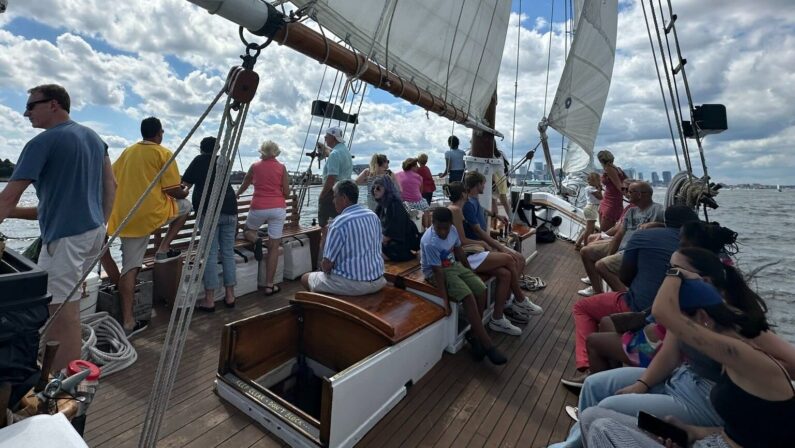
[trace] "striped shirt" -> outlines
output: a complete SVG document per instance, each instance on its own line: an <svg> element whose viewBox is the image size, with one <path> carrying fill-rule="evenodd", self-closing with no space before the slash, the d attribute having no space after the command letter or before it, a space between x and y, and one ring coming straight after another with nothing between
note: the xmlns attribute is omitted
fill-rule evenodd
<svg viewBox="0 0 795 448"><path fill-rule="evenodd" d="M381 242L382 238L380 221L376 214L358 204L354 204L346 208L329 226L323 257L335 263L331 273L356 281L373 281L383 276L384 270L384 263L381 253Z"/></svg>

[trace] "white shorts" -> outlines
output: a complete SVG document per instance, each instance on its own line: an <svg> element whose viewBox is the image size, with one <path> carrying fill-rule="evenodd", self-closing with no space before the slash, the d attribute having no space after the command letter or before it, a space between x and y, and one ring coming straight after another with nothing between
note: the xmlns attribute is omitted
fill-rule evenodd
<svg viewBox="0 0 795 448"><path fill-rule="evenodd" d="M313 272L309 274L308 281L311 292L328 293L349 296L360 296L374 293L382 289L387 284L383 276L373 281L357 281L333 274L327 274L323 272Z"/></svg>
<svg viewBox="0 0 795 448"><path fill-rule="evenodd" d="M132 270L142 266L150 236L149 235L141 237L120 237L121 242L122 264L120 275L123 275Z"/></svg>
<svg viewBox="0 0 795 448"><path fill-rule="evenodd" d="M245 227L249 230L258 230L263 224L267 224L268 237L271 239L278 239L282 237L284 224L286 219L286 208L271 208L269 209L251 209L248 214Z"/></svg>
<svg viewBox="0 0 795 448"><path fill-rule="evenodd" d="M598 221L599 217L598 212L598 205L588 204L583 210L586 221Z"/></svg>
<svg viewBox="0 0 795 448"><path fill-rule="evenodd" d="M467 260L472 270L476 270L482 263L488 257L489 253L488 251L482 251L484 252L475 253L467 256Z"/></svg>
<svg viewBox="0 0 795 448"><path fill-rule="evenodd" d="M52 296L51 304L57 304L65 302L69 293L79 281L83 273L90 268L90 263L99 252L104 242L105 234L105 226L101 226L80 234L61 238L43 245L38 261L38 266L48 274L48 291ZM74 297L81 293L78 289Z"/></svg>

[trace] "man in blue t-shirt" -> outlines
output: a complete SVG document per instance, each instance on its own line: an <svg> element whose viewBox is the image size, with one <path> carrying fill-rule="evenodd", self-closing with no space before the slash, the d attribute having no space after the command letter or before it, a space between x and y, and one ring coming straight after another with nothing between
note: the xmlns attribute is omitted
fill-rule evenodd
<svg viewBox="0 0 795 448"><path fill-rule="evenodd" d="M448 183L457 182L462 181L465 168L464 156L467 154L459 148L459 140L455 135L448 137L448 145L450 149L445 152L445 171L438 176L442 178L449 174Z"/></svg>
<svg viewBox="0 0 795 448"><path fill-rule="evenodd" d="M52 296L50 315L63 303L71 299L57 316L44 336L45 341L58 340L61 344L52 368L61 369L71 360L80 358L81 336L79 317L79 302L74 299L80 294L69 295L100 250L105 237L105 224L112 208L116 186L107 152L107 146L94 131L70 120L70 98L66 90L59 85L49 84L30 88L24 116L29 118L33 127L45 130L29 141L23 149L10 180L0 195L0 223L7 218L38 220L41 232L42 246L38 261L39 266L48 273L48 291ZM39 201L37 207L16 207L21 195L31 183L34 187Z"/></svg>
<svg viewBox="0 0 795 448"><path fill-rule="evenodd" d="M686 206L672 206L665 210L665 228L655 228L636 231L625 246L619 277L629 288L625 291L612 291L591 296L577 301L573 307L573 316L575 323L575 359L578 372L572 377L562 379L561 383L579 388L589 373L589 364L586 343L588 336L597 330L600 320L609 315L618 313L648 311L664 278L671 255L676 251L679 245L679 229L685 223L698 220L696 213Z"/></svg>
<svg viewBox="0 0 795 448"><path fill-rule="evenodd" d="M452 213L448 208L438 207L433 210L432 219L432 227L427 230L421 240L421 269L427 281L436 286L441 297L445 302L452 301L462 304L467 320L471 326L471 331L466 337L470 344L473 356L478 361L487 356L494 365L505 364L507 360L492 343L482 323L482 313L486 305L486 286L478 276L471 270L462 248L458 234L452 223Z"/></svg>

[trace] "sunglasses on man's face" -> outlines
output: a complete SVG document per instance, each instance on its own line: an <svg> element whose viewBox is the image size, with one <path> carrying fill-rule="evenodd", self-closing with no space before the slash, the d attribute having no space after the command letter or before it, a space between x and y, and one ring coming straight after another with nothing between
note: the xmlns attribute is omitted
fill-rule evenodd
<svg viewBox="0 0 795 448"><path fill-rule="evenodd" d="M32 101L26 104L26 110L28 111L32 111L35 107L38 104L48 102L53 100L51 99L42 99L40 100Z"/></svg>

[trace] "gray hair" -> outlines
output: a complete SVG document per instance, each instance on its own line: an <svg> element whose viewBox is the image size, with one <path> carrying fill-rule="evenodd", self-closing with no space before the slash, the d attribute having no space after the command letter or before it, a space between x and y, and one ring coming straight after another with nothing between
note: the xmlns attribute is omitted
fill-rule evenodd
<svg viewBox="0 0 795 448"><path fill-rule="evenodd" d="M353 205L354 204L358 203L359 190L357 185L351 180L346 179L337 182L333 187L333 192L335 196L341 195L347 197Z"/></svg>
<svg viewBox="0 0 795 448"><path fill-rule="evenodd" d="M276 157L280 154L280 150L278 145L274 142L270 140L263 142L259 150L260 154L261 154L261 158L265 158Z"/></svg>

